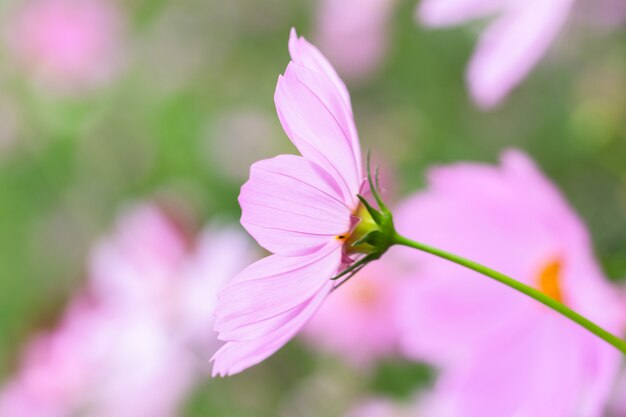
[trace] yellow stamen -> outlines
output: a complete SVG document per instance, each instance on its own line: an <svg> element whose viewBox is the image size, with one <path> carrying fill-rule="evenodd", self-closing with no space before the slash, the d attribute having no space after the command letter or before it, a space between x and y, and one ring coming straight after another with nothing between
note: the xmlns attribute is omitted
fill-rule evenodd
<svg viewBox="0 0 626 417"><path fill-rule="evenodd" d="M352 215L360 220L358 224L351 230L343 234L335 236L336 239L346 244L346 250L349 252L357 252L368 253L369 245L360 245L356 247L352 247L351 244L355 242L369 232L378 228L366 208L361 203Z"/></svg>

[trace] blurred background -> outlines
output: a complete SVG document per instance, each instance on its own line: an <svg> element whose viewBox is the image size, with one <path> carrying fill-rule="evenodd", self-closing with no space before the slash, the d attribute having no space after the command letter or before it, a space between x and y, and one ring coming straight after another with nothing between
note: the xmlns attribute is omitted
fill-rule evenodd
<svg viewBox="0 0 626 417"><path fill-rule="evenodd" d="M216 223L239 231L237 195L252 162L281 153L296 153L277 120L272 98L277 78L289 61L287 42L291 26L322 49L348 85L363 147L371 149L389 179L388 200L395 201L425 185L425 167L465 160L495 162L502 151L515 146L528 152L562 191L590 228L596 252L607 276L614 281L626 278L626 32L616 12L588 12L589 5L582 0L541 62L499 105L485 110L472 102L465 84L465 70L486 19L441 29L426 27L415 18L415 0L381 0L369 9L355 2L269 0L265 1L163 0L5 0L0 6L0 378L7 382L23 366L25 348L38 336L59 327L78 294L90 291L94 252L102 239L120 229L119 216L137 204L153 204L173 223L186 251L193 252L204 225ZM357 397L381 395L405 399L434 379L429 366L390 357L364 369L350 365L334 355L316 352L299 338L264 363L235 377L211 380L206 373L181 393L178 416L333 416L343 414ZM149 395L159 397L158 386Z"/></svg>

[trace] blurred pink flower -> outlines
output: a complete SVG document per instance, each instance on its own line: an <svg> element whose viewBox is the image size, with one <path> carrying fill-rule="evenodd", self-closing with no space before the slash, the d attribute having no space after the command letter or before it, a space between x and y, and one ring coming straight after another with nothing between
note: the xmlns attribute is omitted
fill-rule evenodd
<svg viewBox="0 0 626 417"><path fill-rule="evenodd" d="M112 74L119 62L120 47L121 17L113 2L101 0L33 0L18 5L5 30L8 44L18 61L28 69L37 80L54 89L64 90L92 86L107 80Z"/></svg>
<svg viewBox="0 0 626 417"><path fill-rule="evenodd" d="M303 335L309 344L340 355L346 361L356 366L368 366L377 360L396 353L398 332L394 325L393 309L402 288L400 274L393 263L383 259L372 264L356 275L340 290L332 294L304 329Z"/></svg>
<svg viewBox="0 0 626 417"><path fill-rule="evenodd" d="M249 245L244 237L233 231L209 228L191 254L178 230L154 207L146 205L138 207L122 216L114 233L99 243L94 251L88 288L71 304L58 327L34 340L29 346L18 374L8 382L0 394L0 417L66 417L77 414L93 417L170 417L177 414L177 408L197 378L203 375L202 364L217 347L217 340L211 331L217 288L251 259Z"/></svg>
<svg viewBox="0 0 626 417"><path fill-rule="evenodd" d="M321 49L342 75L352 79L361 79L369 75L377 69L388 49L389 21L395 5L396 0L320 0L317 12L316 37Z"/></svg>
<svg viewBox="0 0 626 417"><path fill-rule="evenodd" d="M415 269L399 303L398 315L404 353L411 358L434 361L444 369L434 394L448 411L439 415L492 417L523 416L542 417L599 416L620 365L621 354L611 346L542 305L474 272L424 254L406 253L406 263L413 262ZM593 256L590 239L584 226L555 188L539 171L529 158L520 152L510 151L503 155L500 168L470 163L432 170L429 176L429 189L405 202L396 212L396 225L398 229L427 243L480 262L535 287L617 334L623 331L623 307L615 290L609 286Z"/></svg>
<svg viewBox="0 0 626 417"><path fill-rule="evenodd" d="M334 283L331 279L342 266L351 261L344 253L344 243L357 222L355 215L359 204L357 197L363 182L359 141L354 123L348 91L329 63L316 48L292 30L289 45L292 60L278 82L275 94L276 109L283 128L302 156L282 155L255 163L251 168L250 179L242 188L239 200L242 210L241 223L260 245L274 254L250 266L232 280L219 294L216 327L220 339L227 342L214 357L213 375L230 375L241 371L267 358L289 341L312 316L333 288Z"/></svg>
<svg viewBox="0 0 626 417"><path fill-rule="evenodd" d="M492 108L501 102L508 94L531 70L543 56L551 45L567 20L575 0L552 0L548 1L534 0L525 1L519 0L423 0L418 9L418 17L425 24L436 27L455 25L474 19L496 15L495 19L482 34L477 50L471 60L467 73L467 80L472 97L477 104L484 108Z"/></svg>

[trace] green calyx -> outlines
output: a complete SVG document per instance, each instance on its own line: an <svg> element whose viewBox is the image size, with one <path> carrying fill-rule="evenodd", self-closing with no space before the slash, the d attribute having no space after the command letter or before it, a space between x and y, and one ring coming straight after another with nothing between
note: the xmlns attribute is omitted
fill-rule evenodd
<svg viewBox="0 0 626 417"><path fill-rule="evenodd" d="M379 209L374 208L362 195L357 196L361 203L355 215L359 218L359 222L346 240L346 253L351 254L357 253L366 255L352 264L338 275L331 279L335 280L345 277L335 288L339 287L369 263L380 258L395 242L396 232L394 227L392 214L385 204L380 196L378 184L378 168L376 172L376 183L372 179L370 168L370 155L368 151L367 160L367 177L371 192Z"/></svg>
<svg viewBox="0 0 626 417"><path fill-rule="evenodd" d="M357 215L359 219L359 222L352 232L347 241L346 252L351 253L376 254L381 255L392 245L395 230L391 213L386 207L381 208L377 210L370 205L360 194L358 197L361 202Z"/></svg>

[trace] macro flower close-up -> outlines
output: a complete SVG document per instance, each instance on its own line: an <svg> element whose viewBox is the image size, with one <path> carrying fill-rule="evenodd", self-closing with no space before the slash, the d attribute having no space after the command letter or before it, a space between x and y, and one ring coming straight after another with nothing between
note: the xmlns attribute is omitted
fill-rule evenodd
<svg viewBox="0 0 626 417"><path fill-rule="evenodd" d="M236 373L267 358L293 337L315 313L336 284L331 279L345 266L353 262L346 246L356 226L361 222L358 195L364 187L360 147L347 89L330 64L316 48L292 30L289 45L292 60L278 82L275 95L277 113L287 135L303 156L282 155L252 164L250 178L242 188L239 200L242 207L241 223L260 245L274 254L246 268L221 290L218 300L216 330L226 343L214 357L214 374L225 375Z"/></svg>
<svg viewBox="0 0 626 417"><path fill-rule="evenodd" d="M317 0L312 2L232 0L5 0L0 5L0 406L0 417L626 417L626 14L625 0Z"/></svg>

